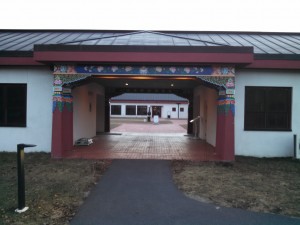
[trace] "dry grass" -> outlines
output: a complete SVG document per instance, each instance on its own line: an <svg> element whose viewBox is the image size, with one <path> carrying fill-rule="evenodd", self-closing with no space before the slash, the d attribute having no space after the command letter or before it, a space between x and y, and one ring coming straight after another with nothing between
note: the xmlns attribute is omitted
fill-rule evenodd
<svg viewBox="0 0 300 225"><path fill-rule="evenodd" d="M239 208L255 211L264 212L268 212L293 216L300 217L300 162L292 159L262 159L246 157L237 157L236 162L229 164L206 162L199 163L193 162L176 161L173 163L174 179L180 189L188 195L192 197L217 204L223 206Z"/></svg>
<svg viewBox="0 0 300 225"><path fill-rule="evenodd" d="M91 187L95 185L110 163L109 161L83 160L55 160L50 158L50 154L42 153L29 153L25 154L25 168L26 190L26 205L30 209L24 213L18 214L14 212L18 205L17 194L17 176L16 153L0 153L0 224L13 224L17 225L26 224L38 225L45 224L68 224L68 222L74 215L78 207L87 195Z"/></svg>

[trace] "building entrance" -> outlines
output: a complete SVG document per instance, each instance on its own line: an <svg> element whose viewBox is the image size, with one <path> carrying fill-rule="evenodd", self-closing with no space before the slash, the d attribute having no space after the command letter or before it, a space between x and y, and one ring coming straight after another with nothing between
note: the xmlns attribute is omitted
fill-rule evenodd
<svg viewBox="0 0 300 225"><path fill-rule="evenodd" d="M99 122L104 124L104 132L110 132L110 99L115 96L125 93L174 93L189 100L187 127L187 134L193 134L193 124L188 122L193 119L194 95L195 92L210 102L209 107L209 111L214 112L206 122L216 127L207 133L209 136L208 140L215 144L217 153L222 160L232 160L234 156L233 146L234 90L234 69L228 68L224 69L211 66L195 67L177 66L179 67L145 66L93 66L56 66L54 70L55 82L54 80L53 117L53 138L52 143L53 149L52 154L55 157L62 157L65 151L72 150L74 141L74 134L81 135L90 134L91 129L96 134L98 128L93 125ZM103 106L104 112L100 115L92 109L99 108L96 104L96 96L103 96L104 103ZM156 115L161 116L162 108L157 103L152 106L152 115ZM136 109L135 107L128 107L128 114L134 114ZM179 103L177 106L178 116L181 109ZM99 115L102 119L96 119ZM119 111L116 107L115 112Z"/></svg>
<svg viewBox="0 0 300 225"><path fill-rule="evenodd" d="M161 114L162 106L152 106L152 117L153 117L157 115L160 119L161 118Z"/></svg>

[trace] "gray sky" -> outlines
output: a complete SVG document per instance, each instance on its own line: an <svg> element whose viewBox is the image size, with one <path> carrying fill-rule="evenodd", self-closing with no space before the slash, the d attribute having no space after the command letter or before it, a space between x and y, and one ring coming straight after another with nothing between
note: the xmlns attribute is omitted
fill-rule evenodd
<svg viewBox="0 0 300 225"><path fill-rule="evenodd" d="M205 1L199 0L107 0L26 0L2 0L0 5L1 9L0 18L0 29L97 29L120 30L175 30L216 31L263 31L286 32L300 32L300 0L209 0Z"/></svg>

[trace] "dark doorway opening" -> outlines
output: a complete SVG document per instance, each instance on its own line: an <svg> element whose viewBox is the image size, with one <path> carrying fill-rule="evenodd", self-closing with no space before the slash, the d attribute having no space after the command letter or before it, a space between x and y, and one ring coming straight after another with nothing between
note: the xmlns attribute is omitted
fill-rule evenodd
<svg viewBox="0 0 300 225"><path fill-rule="evenodd" d="M161 118L161 114L162 106L152 106L152 117L156 116L156 115L160 116L158 117Z"/></svg>

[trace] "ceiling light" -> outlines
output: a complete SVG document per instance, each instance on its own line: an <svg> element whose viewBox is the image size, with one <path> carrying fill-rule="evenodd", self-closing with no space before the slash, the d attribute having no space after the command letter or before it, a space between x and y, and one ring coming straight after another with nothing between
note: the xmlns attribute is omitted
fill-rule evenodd
<svg viewBox="0 0 300 225"><path fill-rule="evenodd" d="M128 86L128 83L125 83L125 86Z"/></svg>

